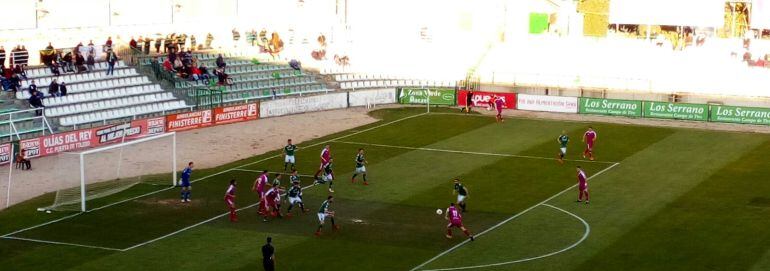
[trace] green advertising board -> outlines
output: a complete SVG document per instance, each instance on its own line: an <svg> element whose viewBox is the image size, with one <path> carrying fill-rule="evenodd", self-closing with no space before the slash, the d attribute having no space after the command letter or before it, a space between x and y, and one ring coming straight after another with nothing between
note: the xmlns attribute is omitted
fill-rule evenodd
<svg viewBox="0 0 770 271"><path fill-rule="evenodd" d="M431 105L456 105L455 89L435 89L401 88L398 99L400 104L428 104L428 98Z"/></svg>
<svg viewBox="0 0 770 271"><path fill-rule="evenodd" d="M590 98L580 98L578 112L581 114L589 114L608 115L617 116L642 117L642 101L608 99Z"/></svg>
<svg viewBox="0 0 770 271"><path fill-rule="evenodd" d="M715 122L739 123L746 124L753 124L770 125L770 108L743 107L733 106L713 105L711 108L711 114L710 121Z"/></svg>
<svg viewBox="0 0 770 271"><path fill-rule="evenodd" d="M709 105L703 104L695 104L677 103L661 102L643 101L643 116L647 118L679 119L684 120L689 120L708 121L709 111Z"/></svg>

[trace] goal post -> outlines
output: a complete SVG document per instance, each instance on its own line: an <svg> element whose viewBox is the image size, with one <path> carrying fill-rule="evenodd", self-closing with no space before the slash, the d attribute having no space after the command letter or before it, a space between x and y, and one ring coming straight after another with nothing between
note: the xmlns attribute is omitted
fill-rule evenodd
<svg viewBox="0 0 770 271"><path fill-rule="evenodd" d="M58 177L62 179L64 188L57 191L53 205L43 209L66 210L78 210L85 213L88 209L87 201L108 196L125 190L141 183L161 185L176 185L176 132L166 133L79 152L60 154L59 161L60 166L56 169ZM74 204L80 208L72 208ZM75 162L78 167L73 167Z"/></svg>

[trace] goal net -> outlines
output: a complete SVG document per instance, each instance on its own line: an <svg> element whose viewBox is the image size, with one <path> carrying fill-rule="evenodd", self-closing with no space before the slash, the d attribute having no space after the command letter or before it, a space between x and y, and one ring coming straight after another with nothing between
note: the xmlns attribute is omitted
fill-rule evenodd
<svg viewBox="0 0 770 271"><path fill-rule="evenodd" d="M166 186L175 184L176 174L176 133L167 133L80 152L61 153L56 161L55 172L57 186L63 188L56 191L54 203L43 210L84 211L125 199L130 198L155 189L151 186L162 185ZM128 191L127 190L138 185L142 186ZM126 191L118 196L114 194Z"/></svg>

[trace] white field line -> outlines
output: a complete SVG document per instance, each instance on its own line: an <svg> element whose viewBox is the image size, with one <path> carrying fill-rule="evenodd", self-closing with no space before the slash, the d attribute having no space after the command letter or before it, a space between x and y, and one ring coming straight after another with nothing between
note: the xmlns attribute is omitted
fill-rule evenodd
<svg viewBox="0 0 770 271"><path fill-rule="evenodd" d="M81 247L87 248L98 249L116 251L122 251L124 250L114 248L95 246L79 244L62 242L51 241L34 239L17 237L6 237L4 236L1 238L5 239L16 240L33 242L49 244L62 245Z"/></svg>
<svg viewBox="0 0 770 271"><path fill-rule="evenodd" d="M463 154L480 155L489 156L512 157L519 158L534 159L549 160L558 161L559 159L555 158L523 155L509 154L492 153L480 152L466 151L452 150L431 148L417 147L412 147L392 145L379 144L371 143L353 142L345 141L334 141L335 143L339 143L355 145L373 146L378 147L393 148L424 151L442 152ZM564 159L564 161L582 162L591 163L614 164L618 162L602 161L581 160L571 159Z"/></svg>
<svg viewBox="0 0 770 271"><path fill-rule="evenodd" d="M546 206L557 210L567 214L575 218L581 222L584 226L584 233L582 237L577 241L569 246L557 251L552 252L538 256L509 261L490 264L469 266L447 268L433 269L423 270L426 271L436 271L459 270L481 268L506 265L511 264L525 262L544 258L556 255L562 253L571 249L577 246L585 240L589 236L590 232L590 225L583 219L575 214L555 206L548 204L544 203L539 206Z"/></svg>
<svg viewBox="0 0 770 271"><path fill-rule="evenodd" d="M119 251L127 251L139 247L161 240L172 236L178 234L182 232L196 227L207 223L225 216L229 214L229 212L227 212L216 216L197 223L183 228L173 232L150 240L121 250ZM256 203L237 209L236 212L238 212L258 205L261 202L256 202ZM301 188L303 191L305 190L318 184L314 183Z"/></svg>
<svg viewBox="0 0 770 271"><path fill-rule="evenodd" d="M317 146L342 139L379 128L391 125L395 123L425 115L428 113L422 113L420 114L412 115L375 126L325 141L309 145L302 148L303 149ZM193 180L192 183L203 180L237 169L266 161L274 158L281 157L282 154L278 154L273 156L267 157L254 162L252 162L238 166ZM67 216L47 222L19 230L0 236L0 238L4 238L23 232L72 218L73 217L83 214L82 212ZM174 185L170 187L147 193L96 208L87 211L84 213L92 212L140 198L176 188Z"/></svg>
<svg viewBox="0 0 770 271"><path fill-rule="evenodd" d="M536 204L516 214L481 232L475 235L476 239L477 238L491 231L496 229L506 223L532 210L540 205L544 204L570 190L575 188L578 184L576 183L569 187ZM428 264L445 255L464 245L470 241L467 239L454 246L442 252L430 259L411 269L411 271L416 271ZM621 163L615 163L591 176L587 180L593 179L593 178L602 174L616 166Z"/></svg>
<svg viewBox="0 0 770 271"><path fill-rule="evenodd" d="M249 172L260 173L263 171L261 170L254 170L237 168L235 169L231 169L231 171L240 171ZM268 171L269 174L274 174L279 173L283 175L284 176L288 176L292 175L290 173L282 172L278 172ZM313 175L297 174L297 176L304 177L314 177Z"/></svg>

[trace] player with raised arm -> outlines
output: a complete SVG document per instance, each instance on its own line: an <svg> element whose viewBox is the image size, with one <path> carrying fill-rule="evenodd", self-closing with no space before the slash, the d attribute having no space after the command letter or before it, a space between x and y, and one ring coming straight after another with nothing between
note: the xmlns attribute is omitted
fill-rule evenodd
<svg viewBox="0 0 770 271"><path fill-rule="evenodd" d="M261 175L256 179L252 187L252 191L256 193L260 202L259 203L258 213L263 214L265 213L264 204L263 200L264 202L265 193L264 195L265 189L265 185L267 184L268 180L268 172L267 170L263 170Z"/></svg>
<svg viewBox="0 0 770 271"><path fill-rule="evenodd" d="M321 171L325 169L327 163L329 163L331 157L330 150L330 145L325 145L324 149L321 151L320 158L320 163L321 161L319 168L314 175L314 179L318 179L318 175L322 172Z"/></svg>
<svg viewBox="0 0 770 271"><path fill-rule="evenodd" d="M368 164L364 156L364 149L360 148L357 155L355 159L356 165L355 171L351 179L352 183L356 183L356 177L358 174L362 174L364 183L364 185L368 185L368 183L366 177L367 175L365 165Z"/></svg>
<svg viewBox="0 0 770 271"><path fill-rule="evenodd" d="M460 207L462 210L462 212L466 212L466 207L465 200L468 196L468 190L464 185L460 183L459 179L454 179L454 186L453 195L457 193L457 203Z"/></svg>
<svg viewBox="0 0 770 271"><path fill-rule="evenodd" d="M580 166L577 166L577 171L578 185L579 193L578 200L575 202L581 202L583 197L584 194L585 196L585 204L589 204L589 195L588 188L587 177L585 173Z"/></svg>
<svg viewBox="0 0 770 271"><path fill-rule="evenodd" d="M333 196L329 195L326 201L324 201L319 209L318 213L319 225L315 234L316 236L320 236L322 228L325 222L325 217L329 217L332 224L333 230L337 230L340 228L335 224L334 217L334 212L330 210L330 206L333 201Z"/></svg>
<svg viewBox="0 0 770 271"><path fill-rule="evenodd" d="M191 190L191 182L190 180L194 164L191 160L191 162L189 162L187 167L182 171L181 176L180 187L181 185L181 202L190 202Z"/></svg>
<svg viewBox="0 0 770 271"><path fill-rule="evenodd" d="M593 149L594 144L597 138L597 134L593 129L593 128L589 126L587 131L584 133L583 140L586 144L586 148L583 153L583 158L587 158L585 157L588 156L590 160L594 160Z"/></svg>
<svg viewBox="0 0 770 271"><path fill-rule="evenodd" d="M567 136L565 131L562 131L561 135L558 137L557 141L558 141L560 145L559 160L558 160L562 165L564 162L564 158L566 154L568 142L569 142L569 137Z"/></svg>
<svg viewBox="0 0 770 271"><path fill-rule="evenodd" d="M292 140L288 138L287 144L284 148L285 159L284 168L284 172L287 172L287 168L290 164L291 166L291 170L295 169L296 160L295 162L295 151L297 150L297 146L292 144Z"/></svg>
<svg viewBox="0 0 770 271"><path fill-rule="evenodd" d="M454 203L450 203L450 205L447 209L445 215L445 219L449 221L449 223L447 226L447 232L445 236L450 239L452 238L452 227L456 227L462 230L465 235L469 237L471 241L474 241L474 236L470 234L470 232L466 229L462 223L462 217L460 213L456 208Z"/></svg>
<svg viewBox="0 0 770 271"><path fill-rule="evenodd" d="M231 179L228 187L225 194L224 199L227 206L229 210L229 218L231 222L236 222L238 221L238 217L237 217L235 201L236 195L236 181L235 179Z"/></svg>
<svg viewBox="0 0 770 271"><path fill-rule="evenodd" d="M292 217L291 211L294 205L298 205L303 214L310 210L305 209L304 205L302 201L302 189L298 180L292 182L292 186L288 192L288 196L289 206L287 212L287 217Z"/></svg>
<svg viewBox="0 0 770 271"><path fill-rule="evenodd" d="M328 190L330 193L334 193L333 186L334 175L333 170L333 158L329 157L329 159L323 169L324 172L320 178L316 177L316 183L323 184L327 182L329 183L329 187Z"/></svg>

